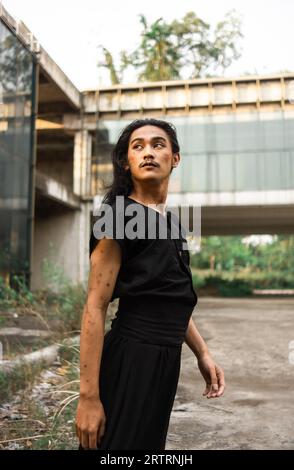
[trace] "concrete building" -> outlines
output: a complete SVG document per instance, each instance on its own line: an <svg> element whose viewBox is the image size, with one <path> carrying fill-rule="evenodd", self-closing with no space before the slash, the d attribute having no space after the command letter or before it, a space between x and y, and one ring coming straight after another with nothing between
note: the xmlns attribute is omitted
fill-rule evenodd
<svg viewBox="0 0 294 470"><path fill-rule="evenodd" d="M24 272L32 290L43 286L42 265L44 259L49 258L62 266L66 275L74 282L86 280L88 268L88 252L93 204L99 204L103 193L103 182L110 183L112 171L110 153L121 129L134 118L151 116L169 120L176 125L181 148L181 164L172 174L167 202L170 207L181 205L202 205L202 234L294 233L294 73L266 76L251 76L235 78L160 82L116 86L81 92L75 87L36 40L23 23L17 24L2 7L0 14L0 242L1 248L0 271L7 280L12 273Z"/></svg>
<svg viewBox="0 0 294 470"><path fill-rule="evenodd" d="M0 117L0 202L1 222L0 237L1 249L0 270L3 276L11 281L11 275L24 273L28 283L33 290L43 285L42 264L44 259L49 259L63 268L66 275L75 282L84 280L87 274L88 260L88 244L90 233L90 212L92 204L90 198L90 179L91 139L82 126L77 130L66 129L63 122L65 114L70 113L80 120L82 113L82 95L46 52L23 23L17 23L2 6L0 13L0 80L1 84Z"/></svg>

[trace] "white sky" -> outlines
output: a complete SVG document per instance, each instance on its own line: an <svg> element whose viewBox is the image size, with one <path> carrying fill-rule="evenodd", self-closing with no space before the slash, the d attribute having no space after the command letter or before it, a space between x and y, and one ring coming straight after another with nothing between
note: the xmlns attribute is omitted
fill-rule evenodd
<svg viewBox="0 0 294 470"><path fill-rule="evenodd" d="M83 0L82 2L74 0L3 0L3 5L14 18L23 20L49 54L80 90L89 89L110 84L107 70L97 68L98 45L102 44L117 56L121 49L131 50L138 44L141 28L138 17L140 13L144 13L149 23L161 17L167 20L180 19L189 11L194 11L202 18L213 25L222 18L227 11L234 8L241 14L243 25L242 58L226 71L226 76L238 76L247 72L260 74L277 72L283 70L294 71L294 59L293 48L294 30L293 26L294 14L294 0L182 0L178 3L171 0L150 0L144 1L136 0ZM135 82L135 76L129 74L124 82Z"/></svg>

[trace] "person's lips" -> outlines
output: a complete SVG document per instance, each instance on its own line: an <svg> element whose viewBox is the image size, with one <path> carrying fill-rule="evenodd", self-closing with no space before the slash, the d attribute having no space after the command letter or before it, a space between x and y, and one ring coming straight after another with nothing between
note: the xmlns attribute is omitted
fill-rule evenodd
<svg viewBox="0 0 294 470"><path fill-rule="evenodd" d="M150 162L149 163L145 163L141 166L144 167L157 167L158 165L154 163Z"/></svg>

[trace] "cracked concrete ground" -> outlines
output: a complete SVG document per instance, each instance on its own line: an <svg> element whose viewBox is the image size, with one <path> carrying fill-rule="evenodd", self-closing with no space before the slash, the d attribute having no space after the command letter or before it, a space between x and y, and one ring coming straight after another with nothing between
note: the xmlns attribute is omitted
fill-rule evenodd
<svg viewBox="0 0 294 470"><path fill-rule="evenodd" d="M200 298L198 304L192 315L200 332L206 341L215 360L224 369L227 387L224 396L214 399L203 398L204 382L197 366L197 362L192 352L184 342L183 346L181 370L177 393L170 421L166 449L215 449L294 449L294 361L289 359L291 349L290 341L294 340L294 298L238 299Z"/></svg>

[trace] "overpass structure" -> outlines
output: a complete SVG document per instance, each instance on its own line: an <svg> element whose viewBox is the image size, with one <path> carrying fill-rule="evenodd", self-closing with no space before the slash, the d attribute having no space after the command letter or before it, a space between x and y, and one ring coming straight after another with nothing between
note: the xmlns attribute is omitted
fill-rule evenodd
<svg viewBox="0 0 294 470"><path fill-rule="evenodd" d="M202 205L202 234L294 233L294 73L268 76L251 76L232 78L160 82L109 87L83 93L84 111L84 126L93 137L92 174L91 194L99 194L102 180L109 182L111 175L110 152L121 129L133 119L152 116L167 120L176 125L181 149L181 161L179 166L171 175L168 202L169 206L184 205ZM65 118L65 126L74 127L80 124L69 116Z"/></svg>

